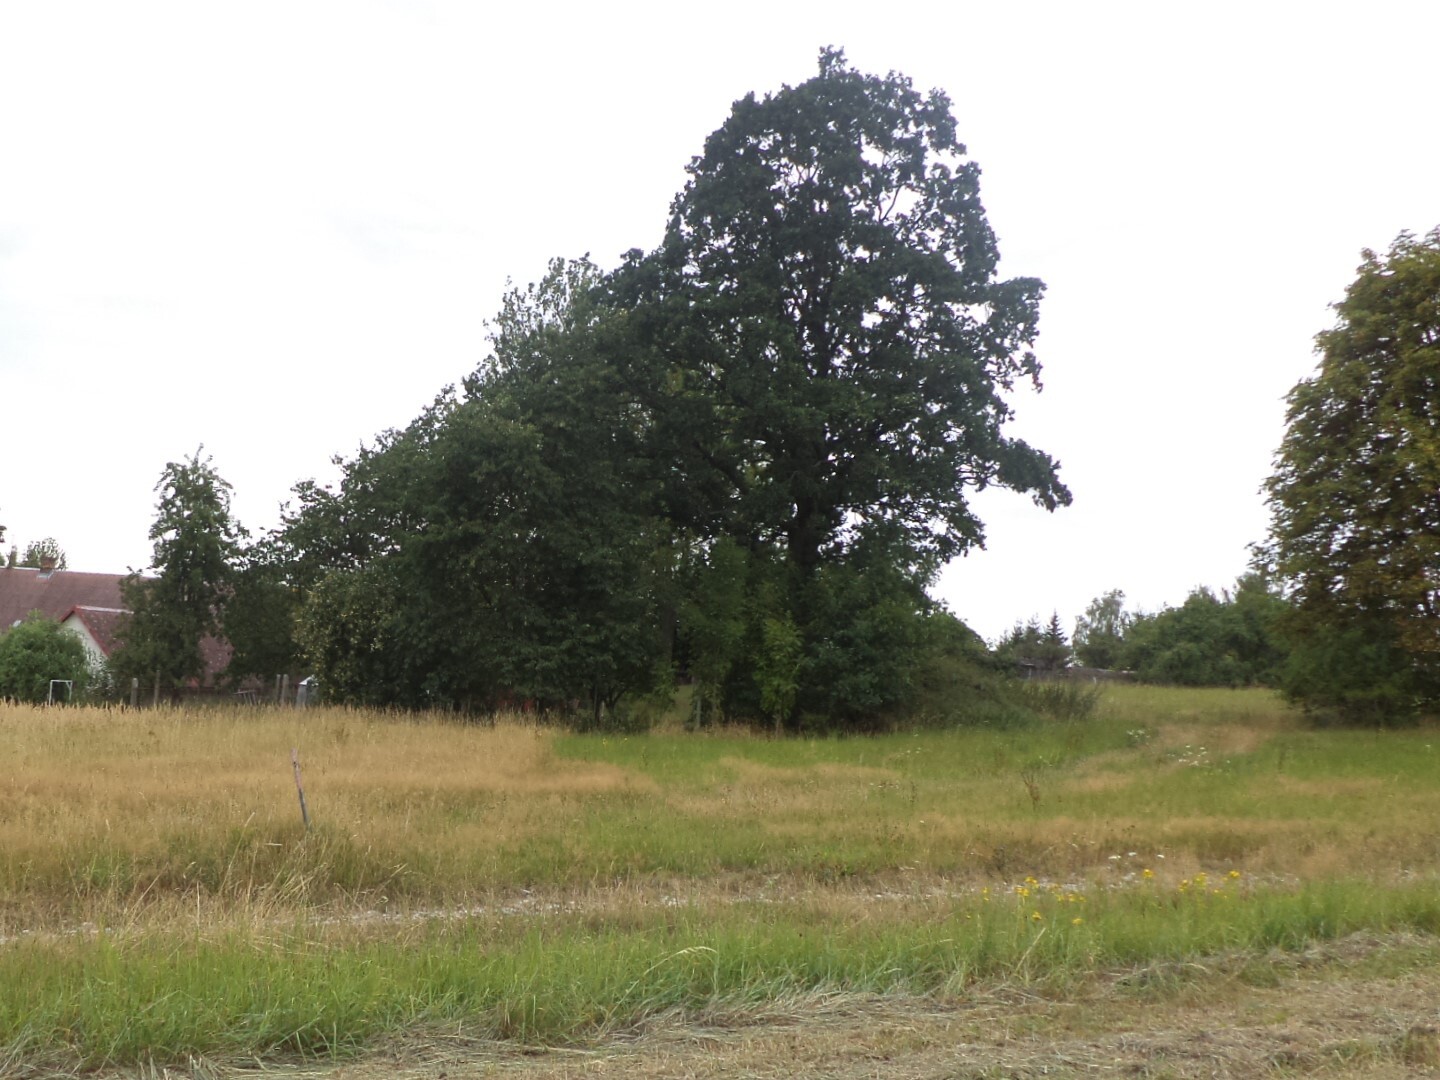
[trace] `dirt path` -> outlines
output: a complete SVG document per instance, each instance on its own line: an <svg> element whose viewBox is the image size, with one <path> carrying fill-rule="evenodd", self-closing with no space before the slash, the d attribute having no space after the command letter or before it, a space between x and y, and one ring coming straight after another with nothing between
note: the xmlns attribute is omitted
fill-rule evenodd
<svg viewBox="0 0 1440 1080"><path fill-rule="evenodd" d="M362 1061L336 1066L229 1070L211 1067L149 1072L147 1077L324 1080L468 1080L485 1077L537 1080L621 1077L779 1080L792 1077L861 1078L1250 1077L1265 1076L1387 1077L1440 1075L1440 975L1434 938L1358 936L1302 954L1158 967L1097 977L1063 999L1010 985L994 985L959 1003L909 998L812 997L692 1020L660 1019L635 1032L583 1049L527 1049L438 1034L411 1040Z"/></svg>

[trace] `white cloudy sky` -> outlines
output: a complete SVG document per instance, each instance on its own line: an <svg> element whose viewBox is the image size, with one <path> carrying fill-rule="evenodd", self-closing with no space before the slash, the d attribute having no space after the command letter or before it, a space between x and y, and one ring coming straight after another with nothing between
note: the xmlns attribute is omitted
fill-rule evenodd
<svg viewBox="0 0 1440 1080"><path fill-rule="evenodd" d="M805 3L511 5L506 15L472 3L85 3L0 0L0 517L12 542L57 536L75 569L116 571L147 566L155 482L164 465L203 446L235 490L235 513L254 532L269 527L296 480L332 476L329 458L413 417L441 387L475 367L506 280L531 281L551 256L590 254L607 266L625 249L655 245L686 163L740 95L808 78L820 45L837 44L865 71L898 70L952 95L962 137L984 170L985 197L1007 272L1047 281L1040 347L1046 391L1018 399L1015 431L1059 457L1076 505L1050 516L1003 492L982 498L990 545L947 570L939 589L961 616L992 639L1017 619L1058 611L1067 626L1096 594L1119 586L1139 608L1180 602L1195 584L1230 585L1267 522L1258 490L1283 429L1283 393L1313 369L1312 344L1367 246L1383 250L1402 228L1422 232L1440 223L1440 143L1434 79L1440 7L1430 1L1353 3Z"/></svg>

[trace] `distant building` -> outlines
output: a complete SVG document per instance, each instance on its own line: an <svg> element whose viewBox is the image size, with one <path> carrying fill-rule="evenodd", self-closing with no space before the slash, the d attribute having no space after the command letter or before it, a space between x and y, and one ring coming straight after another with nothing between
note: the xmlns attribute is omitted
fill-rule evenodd
<svg viewBox="0 0 1440 1080"><path fill-rule="evenodd" d="M58 622L64 619L77 607L124 610L120 587L125 575L90 573L54 569L43 565L40 569L25 567L0 567L0 631L9 630L34 611Z"/></svg>
<svg viewBox="0 0 1440 1080"><path fill-rule="evenodd" d="M109 658L118 646L117 633L128 610L122 605L121 584L127 575L92 573L54 569L53 560L43 560L40 568L0 567L0 633L7 632L33 611L55 621L80 638L93 662L99 663ZM200 644L206 667L201 685L212 686L229 663L232 651L228 643L208 637Z"/></svg>
<svg viewBox="0 0 1440 1080"><path fill-rule="evenodd" d="M106 661L118 645L116 633L121 622L128 613L124 608L76 605L59 620L62 627L77 635L84 645L92 667L97 667Z"/></svg>

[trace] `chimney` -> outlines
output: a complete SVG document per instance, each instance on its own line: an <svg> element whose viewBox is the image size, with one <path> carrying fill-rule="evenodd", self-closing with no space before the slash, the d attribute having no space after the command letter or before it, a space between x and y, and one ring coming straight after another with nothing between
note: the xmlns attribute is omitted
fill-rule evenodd
<svg viewBox="0 0 1440 1080"><path fill-rule="evenodd" d="M47 577L54 573L56 568L57 560L55 556L47 554L39 557L38 561L40 574Z"/></svg>

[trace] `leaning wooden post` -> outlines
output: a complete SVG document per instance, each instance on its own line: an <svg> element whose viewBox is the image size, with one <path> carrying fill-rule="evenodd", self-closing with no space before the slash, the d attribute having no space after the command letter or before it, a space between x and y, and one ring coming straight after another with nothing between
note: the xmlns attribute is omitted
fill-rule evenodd
<svg viewBox="0 0 1440 1080"><path fill-rule="evenodd" d="M298 759L298 749L292 747L292 763L304 828L307 832L312 828L301 778L301 771Z"/></svg>
<svg viewBox="0 0 1440 1080"><path fill-rule="evenodd" d="M139 682L138 677L132 677L130 695L130 707L134 710L138 705L138 692Z"/></svg>

